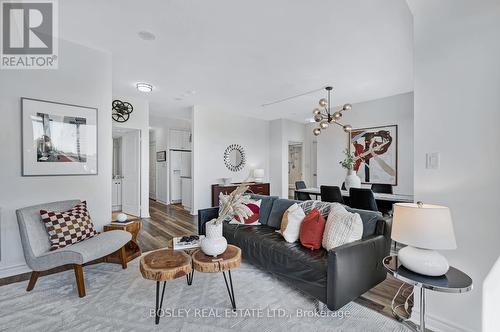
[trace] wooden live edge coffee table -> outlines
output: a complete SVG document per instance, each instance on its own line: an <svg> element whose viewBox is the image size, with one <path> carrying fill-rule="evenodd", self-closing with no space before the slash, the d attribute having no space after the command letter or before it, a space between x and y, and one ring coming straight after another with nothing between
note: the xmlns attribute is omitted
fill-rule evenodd
<svg viewBox="0 0 500 332"><path fill-rule="evenodd" d="M191 257L183 251L176 251L167 248L154 251L143 255L140 260L140 270L143 278L156 281L156 299L155 324L159 324L160 316L160 312L162 308L163 300L165 291L166 281L175 279L186 275L188 284L191 285L192 279L192 270ZM160 300L160 282L163 281L163 286Z"/></svg>
<svg viewBox="0 0 500 332"><path fill-rule="evenodd" d="M205 254L200 250L196 250L192 255L192 264L195 271L202 272L213 273L222 272L233 310L234 312L236 309L236 304L231 273L231 269L238 268L241 263L241 249L233 245L228 245L226 251L222 254L216 257L209 256ZM228 271L229 283L225 272Z"/></svg>

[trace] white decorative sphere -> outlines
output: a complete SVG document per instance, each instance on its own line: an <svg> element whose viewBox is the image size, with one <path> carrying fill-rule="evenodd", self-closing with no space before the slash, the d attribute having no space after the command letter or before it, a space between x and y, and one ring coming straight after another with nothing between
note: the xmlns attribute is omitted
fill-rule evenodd
<svg viewBox="0 0 500 332"><path fill-rule="evenodd" d="M117 216L117 221L121 222L125 222L127 219L127 215L123 213L119 213Z"/></svg>

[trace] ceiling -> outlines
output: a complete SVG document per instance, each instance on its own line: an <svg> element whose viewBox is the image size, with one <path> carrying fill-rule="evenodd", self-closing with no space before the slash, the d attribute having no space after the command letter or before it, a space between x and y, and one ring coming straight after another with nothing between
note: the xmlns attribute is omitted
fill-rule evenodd
<svg viewBox="0 0 500 332"><path fill-rule="evenodd" d="M285 118L303 122L309 117L319 98L325 96L322 91L266 107L260 105L330 85L334 86L333 104L353 103L380 98L413 90L413 54L412 15L405 0L254 0L250 1L234 0L135 0L66 0L59 2L61 38L111 52L113 57L113 92L117 95L143 96L149 100L151 115L189 118L191 105L265 119ZM135 91L135 82L148 82L154 86L153 92L147 95ZM140 30L155 34L155 41L145 41L138 37Z"/></svg>

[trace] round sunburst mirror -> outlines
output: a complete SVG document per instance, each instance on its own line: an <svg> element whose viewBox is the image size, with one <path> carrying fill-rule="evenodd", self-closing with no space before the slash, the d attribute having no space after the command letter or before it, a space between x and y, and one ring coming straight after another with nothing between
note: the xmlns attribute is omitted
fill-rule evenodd
<svg viewBox="0 0 500 332"><path fill-rule="evenodd" d="M226 149L224 153L224 162L226 166L230 171L235 172L242 170L245 165L246 160L245 156L245 152L242 146L235 144L230 144Z"/></svg>

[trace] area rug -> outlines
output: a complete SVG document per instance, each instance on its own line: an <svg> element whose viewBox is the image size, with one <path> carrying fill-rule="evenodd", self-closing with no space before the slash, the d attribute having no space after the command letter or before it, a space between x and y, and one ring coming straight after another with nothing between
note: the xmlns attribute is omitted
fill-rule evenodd
<svg viewBox="0 0 500 332"><path fill-rule="evenodd" d="M21 282L0 287L0 331L214 331L364 331L408 331L403 325L369 309L352 302L336 312L330 311L323 305L266 272L244 263L232 272L237 308L236 314L232 310L222 274L195 273L192 286L188 286L185 278L168 281L160 324L155 326L154 317L156 282L143 279L138 268L139 259L134 259L125 271L115 264L101 264L84 267L87 296L83 299L77 296L73 271L68 271L40 278L32 292L28 293L24 290L28 282Z"/></svg>

